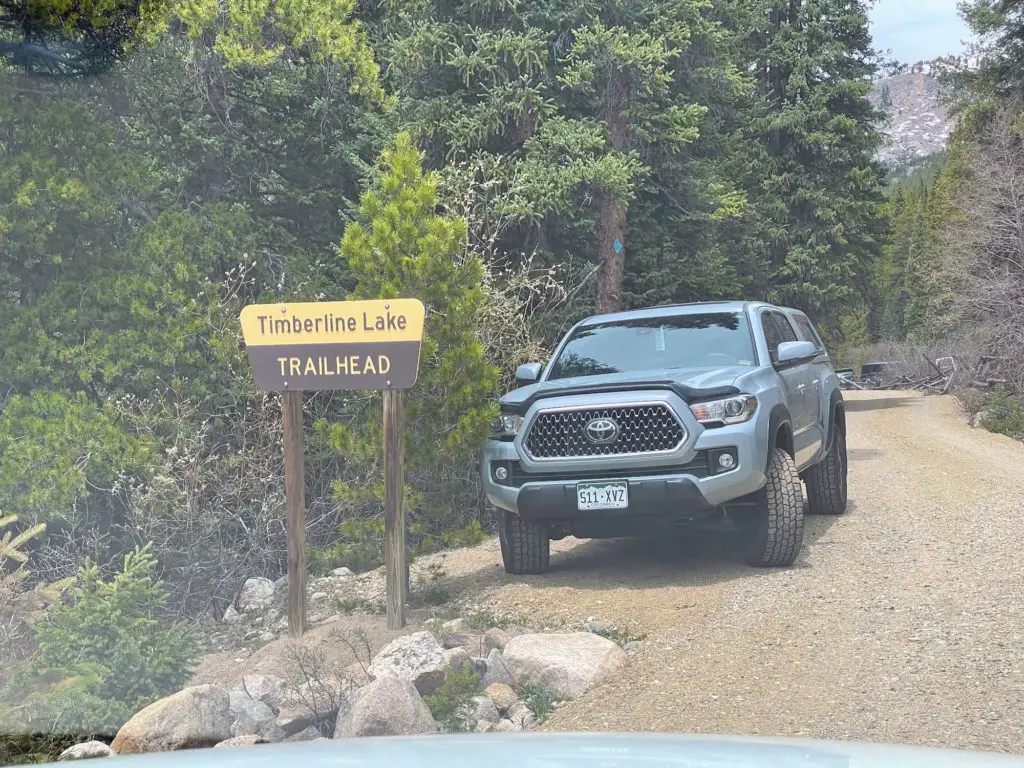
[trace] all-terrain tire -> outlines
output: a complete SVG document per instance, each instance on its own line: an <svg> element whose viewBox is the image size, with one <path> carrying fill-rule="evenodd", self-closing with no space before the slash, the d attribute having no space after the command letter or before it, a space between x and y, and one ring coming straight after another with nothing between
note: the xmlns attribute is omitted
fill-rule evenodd
<svg viewBox="0 0 1024 768"><path fill-rule="evenodd" d="M752 535L747 559L750 564L759 567L791 566L799 554L802 544L804 524L804 507L801 481L793 458L783 449L775 448L768 467L766 485L758 494L758 507L752 528Z"/></svg>
<svg viewBox="0 0 1024 768"><path fill-rule="evenodd" d="M847 457L845 432L840 424L835 423L831 445L824 459L816 465L807 470L804 475L808 496L809 513L821 515L839 515L847 512Z"/></svg>
<svg viewBox="0 0 1024 768"><path fill-rule="evenodd" d="M507 573L517 575L546 573L549 567L550 553L550 539L547 526L540 523L522 520L519 516L505 510L499 510L498 530L504 568Z"/></svg>

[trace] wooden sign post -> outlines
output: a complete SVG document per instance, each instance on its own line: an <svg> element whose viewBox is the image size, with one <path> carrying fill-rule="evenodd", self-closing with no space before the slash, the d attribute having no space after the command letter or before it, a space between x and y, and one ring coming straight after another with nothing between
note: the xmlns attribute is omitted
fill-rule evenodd
<svg viewBox="0 0 1024 768"><path fill-rule="evenodd" d="M399 629L405 626L405 606L407 598L406 539L406 525L404 503L404 391L385 390L383 394L383 423L385 504L385 561L386 583L386 612L388 629Z"/></svg>
<svg viewBox="0 0 1024 768"><path fill-rule="evenodd" d="M304 451L303 402L302 393L297 391L283 392L284 471L286 502L287 568L288 585L287 608L288 624L291 637L300 638L305 628L305 588L306 582L305 545Z"/></svg>
<svg viewBox="0 0 1024 768"><path fill-rule="evenodd" d="M384 396L385 549L387 622L390 629L404 627L408 579L406 560L406 531L404 507L404 390L412 387L417 376L425 313L424 305L416 299L356 301L245 306L240 316L247 351L257 386L263 390L283 392L284 437L288 578L288 619L290 635L301 638L305 627L305 581L304 535L305 519L302 392L333 390L383 390Z"/></svg>

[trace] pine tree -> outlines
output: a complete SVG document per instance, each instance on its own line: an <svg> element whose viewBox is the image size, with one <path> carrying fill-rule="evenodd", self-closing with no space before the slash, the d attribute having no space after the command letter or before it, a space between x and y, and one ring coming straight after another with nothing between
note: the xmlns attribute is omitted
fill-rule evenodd
<svg viewBox="0 0 1024 768"><path fill-rule="evenodd" d="M771 267L771 281L762 287L763 297L802 309L833 334L840 332L833 320L861 301L867 289L865 281L881 251L885 226L880 168L872 159L880 143L879 116L868 101L870 78L875 71L864 2L860 0L762 0L751 12L747 51L756 74L760 103L751 120L749 135L760 147L748 177L757 212L748 247L764 255Z"/></svg>
<svg viewBox="0 0 1024 768"><path fill-rule="evenodd" d="M1024 0L972 0L964 3L964 16L975 35L988 42L978 71L961 70L954 80L967 89L975 96L991 96L1004 101L1019 101L1024 95L1024 50L1020 42L1024 37Z"/></svg>
<svg viewBox="0 0 1024 768"><path fill-rule="evenodd" d="M483 265L466 251L466 222L438 212L437 173L422 171L421 156L405 132L382 155L382 173L374 188L361 197L360 218L347 226L338 251L356 283L351 298L419 298L427 310L418 381L406 398L406 466L409 473L413 540L454 523L443 516L451 514L452 493L444 467L460 466L474 455L496 414L494 401L499 371L489 362L476 331L485 296L482 285ZM357 502L363 509L381 500L382 489L378 480L382 440L379 395L351 408L348 423L319 424L320 433L359 474L373 478L364 485L338 482L338 500ZM344 533L358 537L360 532L349 527ZM372 535L376 529L371 523L364 531Z"/></svg>
<svg viewBox="0 0 1024 768"><path fill-rule="evenodd" d="M553 0L541 3L487 1L455 6L440 2L401 7L377 22L390 84L397 91L400 116L425 146L430 163L466 162L497 170L506 187L506 201L494 215L518 217L501 244L511 252L536 249L549 264L564 264L584 259L598 267L597 308L603 311L649 300L648 293L673 297L703 290L725 290L740 283L726 256L712 242L723 222L740 214L744 198L726 168L730 105L747 86L733 62L728 26L733 10L727 3L716 9L697 1L602 5Z"/></svg>

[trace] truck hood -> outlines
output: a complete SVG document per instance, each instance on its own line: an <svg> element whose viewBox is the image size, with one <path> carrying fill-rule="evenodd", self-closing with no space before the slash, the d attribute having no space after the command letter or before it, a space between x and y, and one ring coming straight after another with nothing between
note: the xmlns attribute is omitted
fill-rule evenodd
<svg viewBox="0 0 1024 768"><path fill-rule="evenodd" d="M669 389L687 401L738 394L738 390L734 384L738 377L754 369L749 366L734 365L723 367L664 369L654 369L634 372L574 377L541 382L513 390L500 399L503 409L510 411L524 411L539 399L575 394L602 392L615 392L648 389Z"/></svg>
<svg viewBox="0 0 1024 768"><path fill-rule="evenodd" d="M647 768L652 765L667 768L1024 768L1023 759L1008 755L866 743L785 739L687 735L611 734L495 734L491 733L332 740L226 749L199 749L118 757L113 759L123 768L259 768L300 765L310 768L374 768L391 765L395 768L535 768L542 765L546 768Z"/></svg>

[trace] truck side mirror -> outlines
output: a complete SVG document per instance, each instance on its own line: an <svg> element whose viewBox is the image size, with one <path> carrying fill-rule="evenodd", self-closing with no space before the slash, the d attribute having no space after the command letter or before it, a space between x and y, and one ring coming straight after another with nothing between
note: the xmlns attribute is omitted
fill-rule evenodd
<svg viewBox="0 0 1024 768"><path fill-rule="evenodd" d="M789 364L807 361L811 360L818 356L819 352L817 347L814 343L807 341L792 341L779 344L777 351L777 359L779 364Z"/></svg>
<svg viewBox="0 0 1024 768"><path fill-rule="evenodd" d="M515 373L515 378L518 385L526 385L536 383L539 379L542 371L542 367L541 363L533 362L518 366Z"/></svg>

